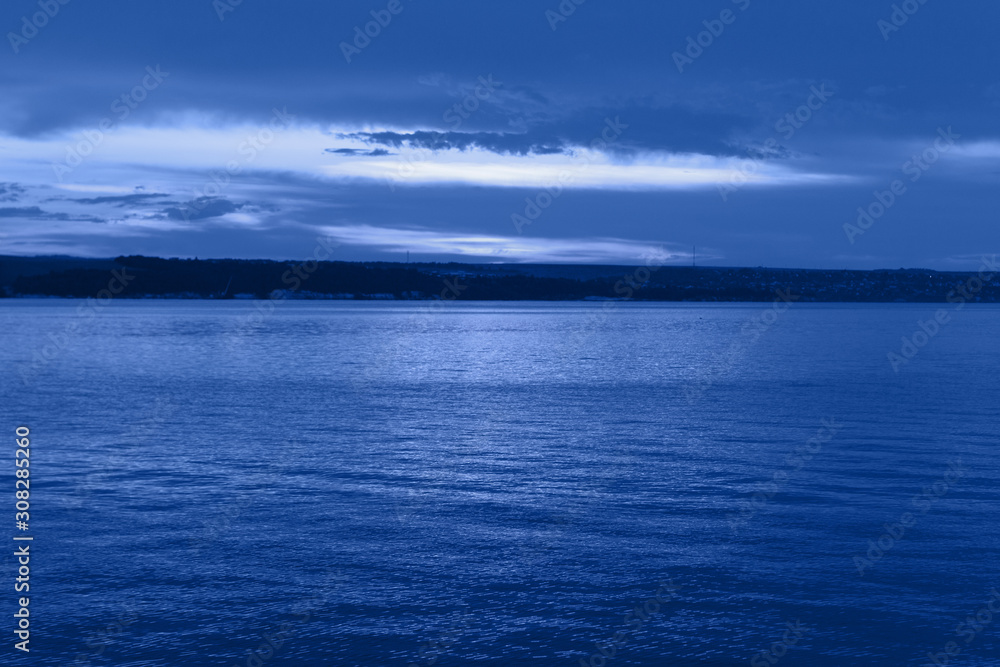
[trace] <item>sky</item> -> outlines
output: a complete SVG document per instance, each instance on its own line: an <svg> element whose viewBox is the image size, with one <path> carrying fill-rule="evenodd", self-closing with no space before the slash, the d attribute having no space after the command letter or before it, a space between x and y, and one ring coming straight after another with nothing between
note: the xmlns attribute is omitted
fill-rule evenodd
<svg viewBox="0 0 1000 667"><path fill-rule="evenodd" d="M667 264L824 268L973 270L1000 249L996 214L1000 200L1000 51L995 47L1000 4L991 1L639 0L373 0L367 1L153 0L7 0L0 16L0 254L309 259L321 238L337 259L411 261L640 263L652 256Z"/></svg>

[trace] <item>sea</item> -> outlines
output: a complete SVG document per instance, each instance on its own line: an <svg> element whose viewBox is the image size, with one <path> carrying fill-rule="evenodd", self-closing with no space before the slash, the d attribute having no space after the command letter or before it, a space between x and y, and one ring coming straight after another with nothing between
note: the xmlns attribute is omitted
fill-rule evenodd
<svg viewBox="0 0 1000 667"><path fill-rule="evenodd" d="M463 302L244 301L0 299L0 403L3 407L6 552L0 556L0 665L144 666L207 665L591 666L662 665L707 666L1000 665L1000 450L996 433L1000 382L1000 306L923 304ZM30 469L30 521L16 525L15 471ZM16 648L20 597L29 597L30 653ZM29 431L30 467L16 468L17 428ZM29 544L30 564L22 567L14 553ZM14 592L21 566L30 590Z"/></svg>

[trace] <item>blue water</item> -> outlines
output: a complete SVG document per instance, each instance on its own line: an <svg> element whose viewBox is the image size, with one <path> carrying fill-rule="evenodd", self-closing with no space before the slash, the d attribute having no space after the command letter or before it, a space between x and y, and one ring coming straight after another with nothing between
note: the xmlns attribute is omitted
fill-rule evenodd
<svg viewBox="0 0 1000 667"><path fill-rule="evenodd" d="M31 654L13 650L14 563L5 553L1 664L182 665L580 665L748 665L921 665L952 640L962 648L952 665L1000 665L1000 615L959 638L955 626L984 607L1000 581L1000 468L995 414L1000 380L1000 307L970 306L956 313L897 374L886 359L937 305L801 305L767 316L768 305L514 304L450 303L430 313L423 303L288 302L253 323L249 302L120 301L85 319L69 300L0 301L0 394L10 455L17 424L31 428ZM908 511L914 523L861 575L855 559ZM660 594L636 622L624 615ZM932 503L911 500L938 483Z"/></svg>

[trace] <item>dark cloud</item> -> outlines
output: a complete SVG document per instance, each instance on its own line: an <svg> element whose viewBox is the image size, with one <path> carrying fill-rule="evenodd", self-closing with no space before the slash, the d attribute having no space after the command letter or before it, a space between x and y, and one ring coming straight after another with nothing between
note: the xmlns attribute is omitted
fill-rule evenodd
<svg viewBox="0 0 1000 667"><path fill-rule="evenodd" d="M473 133L422 131L404 133L384 131L386 132L361 132L338 135L340 138L358 140L368 143L387 146L398 149L404 147L430 149L435 151L452 149L465 150L477 148L501 154L523 155L534 154L552 154L566 152L568 147L558 139L539 140L526 135L483 132Z"/></svg>
<svg viewBox="0 0 1000 667"><path fill-rule="evenodd" d="M0 183L0 202L13 202L18 200L20 196L26 192L26 188L16 183Z"/></svg>
<svg viewBox="0 0 1000 667"><path fill-rule="evenodd" d="M969 132L993 130L995 109L983 104L985 91L995 82L1000 51L975 47L993 40L992 28L1000 18L1000 5L986 0L970 0L953 9L926 7L887 43L876 26L892 9L866 0L844 0L835 6L811 1L789 6L755 2L681 74L673 59L720 9L711 3L620 3L613 8L589 3L554 31L536 0L430 6L406 12L348 64L338 46L370 18L371 5L363 0L297 4L294 11L264 3L243 3L221 26L206 0L174 0L169 6L151 2L124 3L112 14L67 14L45 27L46 48L34 41L0 77L8 101L0 114L0 129L32 136L55 129L94 127L104 116L118 120L110 105L141 82L145 66L160 63L171 75L123 121L149 123L159 114L197 109L241 119L263 119L278 102L305 120L397 128L453 129L442 117L474 90L480 77L494 76L504 84L464 120L462 130L491 131L535 128L566 118L566 111L605 103L620 110L630 96L665 95L697 114L719 112L768 119L764 107L781 96L783 84L823 79L841 83L841 99L870 99L872 91L899 91L878 97L889 107L885 118L854 114L849 121L880 137L912 134L930 119L964 126ZM37 10L35 0L10 0L10 17ZM754 85L753 99L737 100L728 91ZM662 128L682 138L685 128ZM134 28L157 24L156 32Z"/></svg>
<svg viewBox="0 0 1000 667"><path fill-rule="evenodd" d="M105 204L114 204L121 207L143 203L152 200L169 197L165 194L153 193L148 194L142 193L125 195L115 196L106 196L91 198L76 199L74 201L78 203L94 205Z"/></svg>
<svg viewBox="0 0 1000 667"><path fill-rule="evenodd" d="M28 207L8 207L0 208L0 218L18 218L53 221L65 221L74 220L86 222L106 222L103 219L87 215L73 215L62 212L52 212L46 211L36 206Z"/></svg>
<svg viewBox="0 0 1000 667"><path fill-rule="evenodd" d="M335 149L327 148L324 152L335 154L338 154L354 156L363 156L380 157L394 154L387 150L383 149L375 149L367 151L357 149L345 148Z"/></svg>
<svg viewBox="0 0 1000 667"><path fill-rule="evenodd" d="M7 207L5 208L0 208L0 218L25 217L41 217L47 214L38 207Z"/></svg>
<svg viewBox="0 0 1000 667"><path fill-rule="evenodd" d="M245 208L247 204L237 204L227 199L219 197L201 197L182 204L178 207L166 208L163 212L169 219L191 221L219 217Z"/></svg>
<svg viewBox="0 0 1000 667"><path fill-rule="evenodd" d="M541 155L569 153L576 147L587 146L601 139L608 124L624 128L620 137L607 148L612 152L627 156L644 151L660 151L728 156L737 154L740 149L736 139L758 129L764 122L758 115L718 109L697 109L685 103L668 103L653 97L623 100L617 105L582 106L574 109L564 109L559 118L530 120L532 126L518 131L446 131L421 130L413 132L386 131L349 133L337 136L396 149L404 147L419 148L435 151L452 149L465 150L476 148L504 155Z"/></svg>
<svg viewBox="0 0 1000 667"><path fill-rule="evenodd" d="M30 207L14 207L0 208L0 218L26 218L44 220L59 220L63 221L77 218L64 213L47 212L34 205Z"/></svg>

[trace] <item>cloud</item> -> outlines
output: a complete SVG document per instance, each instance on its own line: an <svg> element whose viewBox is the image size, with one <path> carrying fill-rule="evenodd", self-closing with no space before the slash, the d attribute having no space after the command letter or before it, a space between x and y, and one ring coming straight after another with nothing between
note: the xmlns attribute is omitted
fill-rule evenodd
<svg viewBox="0 0 1000 667"><path fill-rule="evenodd" d="M41 217L46 215L39 207L35 206L31 207L12 207L0 208L0 218L27 217Z"/></svg>
<svg viewBox="0 0 1000 667"><path fill-rule="evenodd" d="M0 208L0 218L25 218L43 220L55 220L64 221L72 219L69 214L44 211L35 205L28 207L14 207ZM90 216L80 216L76 219L86 219Z"/></svg>
<svg viewBox="0 0 1000 667"><path fill-rule="evenodd" d="M0 202L12 202L16 201L26 192L26 188L16 183L0 183Z"/></svg>
<svg viewBox="0 0 1000 667"><path fill-rule="evenodd" d="M359 132L338 135L340 138L387 146L398 149L405 147L438 151L454 149L463 151L475 148L503 155L539 155L565 153L570 148L565 142L554 137L541 138L525 134L486 132L466 133L459 132L417 131L407 133L390 131L380 132Z"/></svg>
<svg viewBox="0 0 1000 667"><path fill-rule="evenodd" d="M29 43L15 68L0 68L0 208L0 231L36 249L43 242L74 251L131 252L190 254L298 257L311 226L341 219L387 229L406 224L487 236L491 232L514 233L509 219L556 182L562 186L533 232L589 241L571 256L600 256L594 239L661 237L725 248L727 260L746 264L840 265L843 223L897 176L904 161L925 148L939 125L953 125L964 139L894 206L878 233L865 235L858 252L870 257L897 257L908 265L929 256L960 256L991 240L1000 149L995 119L1000 92L994 61L970 56L969 44L988 44L1000 15L1000 4L979 0L913 21L888 46L878 36L871 0L835 3L756 3L681 74L671 59L711 16L702 3L590 3L552 32L535 0L437 4L406 11L349 65L336 46L371 19L372 5L359 1L297 3L294 12L266 3L245 3L219 25L207 0L173 0L169 3L118 3L114 12L66 12ZM820 76L837 94L788 139L776 124L801 109ZM174 73L141 104L122 103L156 64ZM591 149L611 117L629 126L617 140L601 150ZM270 135L271 109L286 106L297 122ZM52 164L67 161L82 147L85 159L57 184ZM716 184L744 183L739 193L723 201ZM502 82L490 95L476 94L482 77ZM279 35L282 48L261 50L259 36ZM107 225L80 224L82 212L107 218ZM557 256L549 246L529 249L537 255ZM256 207L264 203L281 209L272 216ZM802 32L821 18L826 30ZM114 131L100 130L104 118L112 118ZM850 57L829 57L842 51L850 40ZM373 256L355 246L357 260ZM778 149L762 143L781 136ZM132 196L163 192L166 198Z"/></svg>
<svg viewBox="0 0 1000 667"><path fill-rule="evenodd" d="M46 211L37 206L30 206L26 207L8 207L0 208L0 219L28 219L44 221L74 221L100 223L106 222L106 220L89 215L73 214L62 212L54 212Z"/></svg>
<svg viewBox="0 0 1000 667"><path fill-rule="evenodd" d="M528 188L556 190L573 189L632 191L696 190L713 189L724 183L740 182L747 187L788 187L806 185L832 185L850 182L850 176L800 171L790 164L761 162L694 154L641 154L627 160L599 151L577 147L570 154L546 155L501 155L478 148L440 150L430 158L409 148L403 150L401 158L390 160L343 161L322 166L322 171L332 179L368 179L389 182L392 186L461 185L506 188ZM753 169L743 169L748 163Z"/></svg>
<svg viewBox="0 0 1000 667"><path fill-rule="evenodd" d="M237 204L227 199L219 197L202 197L186 202L179 207L169 207L162 212L171 220L199 220L218 217L241 210L247 204Z"/></svg>
<svg viewBox="0 0 1000 667"><path fill-rule="evenodd" d="M334 154L353 156L366 156L379 157L394 154L384 149L375 149L368 151L350 148L344 148L336 149L328 148L323 152Z"/></svg>
<svg viewBox="0 0 1000 667"><path fill-rule="evenodd" d="M124 207L144 203L151 200L165 198L169 196L165 194L153 193L148 194L141 193L117 196L105 196L101 197L77 199L73 200L78 203L93 205L108 204L114 204L119 207Z"/></svg>
<svg viewBox="0 0 1000 667"><path fill-rule="evenodd" d="M379 227L361 224L321 227L322 232L343 244L364 246L386 252L458 256L518 263L574 263L631 264L653 259L662 264L690 262L690 254L685 251L667 249L664 244L613 238L566 238L518 237L465 233L453 233L431 230ZM707 251L704 256L706 260L715 258Z"/></svg>
<svg viewBox="0 0 1000 667"><path fill-rule="evenodd" d="M174 126L122 127L87 164L88 178L108 183L129 183L141 167L144 179L157 169L163 179L157 190L171 193L181 188L184 178L195 177L206 182L208 177L195 175L200 169L231 185L262 177L272 184L285 173L343 181L373 180L415 186L449 183L502 188L516 187L539 188L561 182L565 188L603 190L699 190L730 182L747 160L728 155L643 149L644 141L632 142L643 130L624 115L580 120L569 135L589 137L579 141L532 133L465 133L382 129L348 133L345 128L296 127L281 131L257 148L246 139L261 130L252 126L213 126L207 122ZM849 169L830 169L830 162L768 159L747 178L747 187L817 185L844 182L836 173L850 173ZM233 205L203 196L182 205L162 202L162 214L175 219L203 219L234 211ZM45 173L45 158L73 136L68 135L40 141L14 140L10 144L20 152L22 164ZM102 197L144 194L122 184L122 191L93 191L93 200L111 203ZM317 160L317 141L329 141L331 135L342 137L346 145L334 146ZM238 173L218 175L220 166L232 164ZM60 184L61 189L80 188L80 184ZM373 148L374 141L386 142Z"/></svg>

